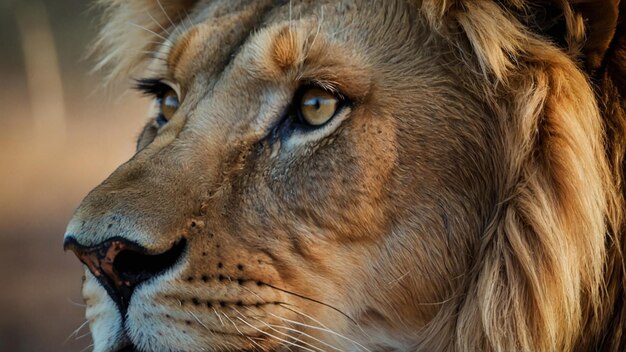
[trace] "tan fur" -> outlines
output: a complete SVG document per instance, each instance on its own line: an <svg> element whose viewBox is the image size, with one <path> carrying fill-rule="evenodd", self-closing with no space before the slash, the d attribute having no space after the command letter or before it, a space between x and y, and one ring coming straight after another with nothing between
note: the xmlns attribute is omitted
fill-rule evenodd
<svg viewBox="0 0 626 352"><path fill-rule="evenodd" d="M622 350L626 349L624 289L624 220L626 128L626 27L618 19L625 14L614 0L592 6L588 1L497 1L441 0L371 2L367 1L292 1L285 3L234 1L106 1L109 16L98 43L105 54L99 67L111 66L111 78L148 68L147 74L180 85L182 104L175 116L159 131L146 129L137 155L87 196L65 234L88 246L120 235L158 254L183 237L189 241L184 261L177 269L135 292L121 337L101 327L105 318L91 318L97 352L120 347L129 342L143 350L283 350L534 351ZM350 98L349 112L327 128L305 132L283 131L280 120L295 91L303 84L314 84ZM138 19L150 30L119 34L128 18ZM129 48L155 49L164 60L147 60ZM560 21L557 27L540 15L542 7ZM105 292L94 294L87 284L90 300L102 302ZM98 310L101 304L89 304L88 312ZM148 12L156 21L143 21Z"/></svg>
<svg viewBox="0 0 626 352"><path fill-rule="evenodd" d="M282 69L292 68L298 59L298 55L301 51L296 48L297 44L291 30L286 26L275 39L271 50L273 53L273 59L278 67Z"/></svg>

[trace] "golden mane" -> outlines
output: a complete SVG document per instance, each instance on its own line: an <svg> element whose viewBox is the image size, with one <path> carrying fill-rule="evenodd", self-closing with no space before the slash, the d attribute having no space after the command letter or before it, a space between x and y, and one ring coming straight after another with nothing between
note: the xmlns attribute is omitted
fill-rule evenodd
<svg viewBox="0 0 626 352"><path fill-rule="evenodd" d="M614 39L617 16L617 2L581 4L561 2L566 24L566 53L531 31L513 15L514 11L536 5L531 1L509 1L506 8L495 2L481 1L425 1L421 7L435 29L452 41L463 40L451 30L458 25L476 55L476 61L467 64L478 66L496 88L506 87L510 95L498 96L494 90L493 99L510 99L518 116L501 117L511 122L502 145L509 157L508 166L498 180L500 205L487 228L467 295L459 311L456 346L460 350L532 351L581 350L622 350L626 347L623 334L624 258L624 154L626 142L626 116L624 106L625 32L622 23ZM582 56L589 75L584 75L573 60ZM592 7L592 14L582 12L575 6ZM605 58L611 39L615 43Z"/></svg>
<svg viewBox="0 0 626 352"><path fill-rule="evenodd" d="M143 62L151 57L151 52L164 38L164 29L183 20L189 21L187 10L199 0L184 0L170 1L148 0L133 1L119 0L96 0L95 2L104 12L101 23L100 37L93 43L89 56L98 56L98 62L94 68L95 71L107 72L105 83L115 82L137 73L133 71Z"/></svg>

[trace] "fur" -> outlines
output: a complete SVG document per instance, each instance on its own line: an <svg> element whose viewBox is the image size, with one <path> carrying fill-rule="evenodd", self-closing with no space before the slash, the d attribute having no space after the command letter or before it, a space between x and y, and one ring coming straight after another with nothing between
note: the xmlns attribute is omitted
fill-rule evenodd
<svg viewBox="0 0 626 352"><path fill-rule="evenodd" d="M189 242L185 258L174 271L138 288L125 319L90 316L92 330L98 338L95 351L107 351L127 343L142 351L277 349L290 347L297 350L528 351L626 350L626 326L624 242L625 229L626 75L626 6L613 1L519 0L494 1L440 0L371 2L365 1L245 1L101 0L106 16L96 47L102 58L98 65L112 80L129 75L150 76L176 83L182 103L174 118L158 131L152 122L144 130L137 155L87 196L73 218L66 235L87 246L121 235L158 254L183 237ZM276 127L295 91L306 82L349 97L352 105L325 127L308 132L284 130ZM214 330L257 336L245 339L221 335ZM94 296L93 277L88 274L89 295ZM88 312L103 308L88 305Z"/></svg>

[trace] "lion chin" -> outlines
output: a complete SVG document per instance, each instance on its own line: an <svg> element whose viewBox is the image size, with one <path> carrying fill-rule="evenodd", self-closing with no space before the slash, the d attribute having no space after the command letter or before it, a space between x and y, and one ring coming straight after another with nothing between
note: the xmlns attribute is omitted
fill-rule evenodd
<svg viewBox="0 0 626 352"><path fill-rule="evenodd" d="M625 253L626 47L626 21L619 1L467 0L311 1L179 0L98 0L106 15L95 49L108 82L133 77L134 87L152 99L152 113L137 141L136 154L87 195L68 225L63 248L73 251L85 267L83 294L95 352L143 351L626 351Z"/></svg>

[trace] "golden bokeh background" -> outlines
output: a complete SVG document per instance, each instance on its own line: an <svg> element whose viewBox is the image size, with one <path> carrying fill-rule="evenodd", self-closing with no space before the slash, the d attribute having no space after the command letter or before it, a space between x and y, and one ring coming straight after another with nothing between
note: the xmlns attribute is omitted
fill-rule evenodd
<svg viewBox="0 0 626 352"><path fill-rule="evenodd" d="M62 251L62 240L66 223L84 195L133 154L135 137L144 123L147 102L134 93L117 91L106 93L98 89L101 76L89 73L95 61L84 58L89 44L96 35L99 11L90 7L91 0L0 0L0 351L89 351L91 342L85 322L80 291L82 268L73 255Z"/></svg>

